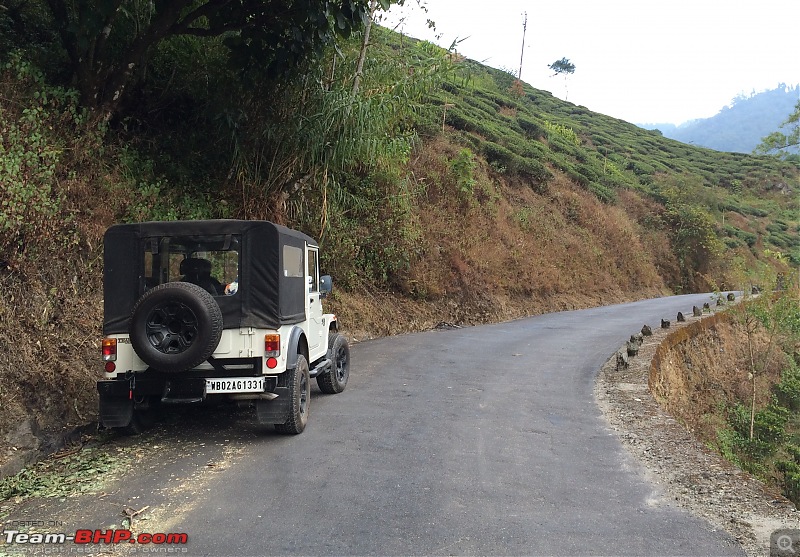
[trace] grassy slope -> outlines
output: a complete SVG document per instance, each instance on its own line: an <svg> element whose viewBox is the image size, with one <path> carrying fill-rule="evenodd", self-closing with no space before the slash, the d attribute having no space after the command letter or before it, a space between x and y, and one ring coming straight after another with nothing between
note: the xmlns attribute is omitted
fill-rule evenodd
<svg viewBox="0 0 800 557"><path fill-rule="evenodd" d="M395 288L365 284L334 294L333 305L348 330L357 338L422 329L442 321L470 324L506 319L545 311L584 307L661 294L678 284L679 267L656 195L660 184L671 176L694 187L692 192L720 221L719 230L731 250L748 262L762 256L763 249L798 245L797 214L791 200L774 188L782 182L797 190L797 169L771 159L725 154L683 145L622 122L558 100L526 85L515 93L511 76L460 59L450 80L429 98L418 123L422 141L407 166L412 185L407 220L415 247L408 269L394 280ZM6 71L0 80L3 108L0 118L5 130L29 108L44 107L35 131L41 134L44 151L56 153L52 175L44 176L59 204L52 214L24 216L51 225L45 231L27 230L26 258L16 258L10 250L0 273L5 290L20 294L0 299L0 433L18 427L20 416L33 416L36 427L57 428L94 419L101 315L101 232L107 226L153 201L135 194L143 178L131 174L130 151L117 146L112 132L98 145L91 123L73 117L70 101L45 101L33 95L44 86ZM708 271L717 282L725 281L730 269L723 257ZM382 33L383 47L402 54L398 37ZM20 331L37 341L17 348ZM17 178L35 188L29 172ZM707 279L692 277L703 287Z"/></svg>
<svg viewBox="0 0 800 557"><path fill-rule="evenodd" d="M713 213L721 225L721 234L729 248L755 247L754 254L759 256L759 248L777 249L790 254L800 263L800 244L797 196L785 195L782 185L789 185L796 195L798 188L797 167L768 158L734 153L723 153L680 143L624 122L554 98L549 93L524 86L522 95L513 93L514 79L503 72L488 69L465 59L455 81L457 86L447 86L451 94L440 95L437 101L455 104L447 113L447 122L491 161L523 176L535 173L519 159L507 156L506 150L527 160L534 159L544 163L549 170L561 174L610 203L621 189L652 195L658 193L659 184L667 176L678 176L695 187L695 201Z"/></svg>

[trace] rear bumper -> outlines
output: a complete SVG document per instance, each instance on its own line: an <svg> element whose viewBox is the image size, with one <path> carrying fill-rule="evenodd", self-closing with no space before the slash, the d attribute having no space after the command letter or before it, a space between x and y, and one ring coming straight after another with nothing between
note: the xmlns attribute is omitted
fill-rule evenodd
<svg viewBox="0 0 800 557"><path fill-rule="evenodd" d="M210 398L221 399L247 399L249 395L216 394L206 395L206 378L261 376L261 367L255 365L249 369L229 369L195 370L179 373L164 373L149 369L142 372L132 373L112 379L97 381L100 421L105 427L126 427L131 421L134 409L138 407L147 407L152 400L167 404L182 404L202 402ZM260 401L276 407L271 411L277 411L277 407L283 405L288 389L282 384L285 379L283 375L265 377L265 392L278 396L274 401ZM258 394L253 394L251 398L257 398Z"/></svg>

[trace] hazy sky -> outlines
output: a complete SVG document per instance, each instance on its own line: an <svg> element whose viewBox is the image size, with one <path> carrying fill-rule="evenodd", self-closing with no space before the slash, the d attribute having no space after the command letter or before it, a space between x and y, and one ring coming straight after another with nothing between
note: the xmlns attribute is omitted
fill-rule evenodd
<svg viewBox="0 0 800 557"><path fill-rule="evenodd" d="M794 0L553 0L546 2L515 0L427 0L428 14L416 7L415 0L407 0L408 8L392 8L382 24L392 28L403 15L407 20L396 30L449 47L455 39L464 39L457 48L461 54L491 66L511 70L517 75L523 35L523 11L528 17L521 80L576 104L635 123L676 123L713 116L736 96L775 88L781 83L800 84L800 1ZM547 65L565 56L576 66L574 75L553 77ZM429 18L436 22L436 31L429 30L424 22Z"/></svg>

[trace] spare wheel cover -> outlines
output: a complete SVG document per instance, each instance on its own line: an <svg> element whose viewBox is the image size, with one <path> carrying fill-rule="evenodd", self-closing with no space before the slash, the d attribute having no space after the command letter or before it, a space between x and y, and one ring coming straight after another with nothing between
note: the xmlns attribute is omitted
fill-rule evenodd
<svg viewBox="0 0 800 557"><path fill-rule="evenodd" d="M164 372L179 372L194 368L207 360L213 353L219 343L223 328L223 320L220 307L209 292L199 286L186 282L172 282L157 286L143 294L134 306L130 324L130 335L132 346L139 357L153 369Z"/></svg>

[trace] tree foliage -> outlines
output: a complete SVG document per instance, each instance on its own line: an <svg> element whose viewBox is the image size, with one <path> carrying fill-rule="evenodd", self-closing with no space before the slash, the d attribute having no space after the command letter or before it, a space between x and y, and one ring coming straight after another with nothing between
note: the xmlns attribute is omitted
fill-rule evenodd
<svg viewBox="0 0 800 557"><path fill-rule="evenodd" d="M663 219L668 229L673 250L677 258L681 272L682 287L686 290L691 290L697 286L694 273L707 274L712 262L723 253L723 245L717 234L716 223L711 213L697 201L702 198L702 185L691 176L662 178L654 191L656 197L664 206Z"/></svg>
<svg viewBox="0 0 800 557"><path fill-rule="evenodd" d="M795 107L794 111L786 120L781 127L784 131L776 131L763 138L762 142L756 149L757 153L767 154L771 153L786 156L797 152L797 148L800 147L800 100Z"/></svg>
<svg viewBox="0 0 800 557"><path fill-rule="evenodd" d="M233 63L238 67L259 66L273 76L291 69L311 54L319 54L337 35L346 37L363 25L368 12L369 0L31 0L20 4L13 22L16 26L43 27L56 34L69 62L70 69L84 105L102 110L109 116L117 108L126 88L142 77L148 58L158 43L170 36L223 37ZM23 18L25 10L46 13L49 17ZM380 6L385 9L391 4L391 0L380 0ZM43 29L22 29L29 36Z"/></svg>
<svg viewBox="0 0 800 557"><path fill-rule="evenodd" d="M560 59L547 66L554 71L554 75L569 75L574 74L576 67L567 57L563 57Z"/></svg>

